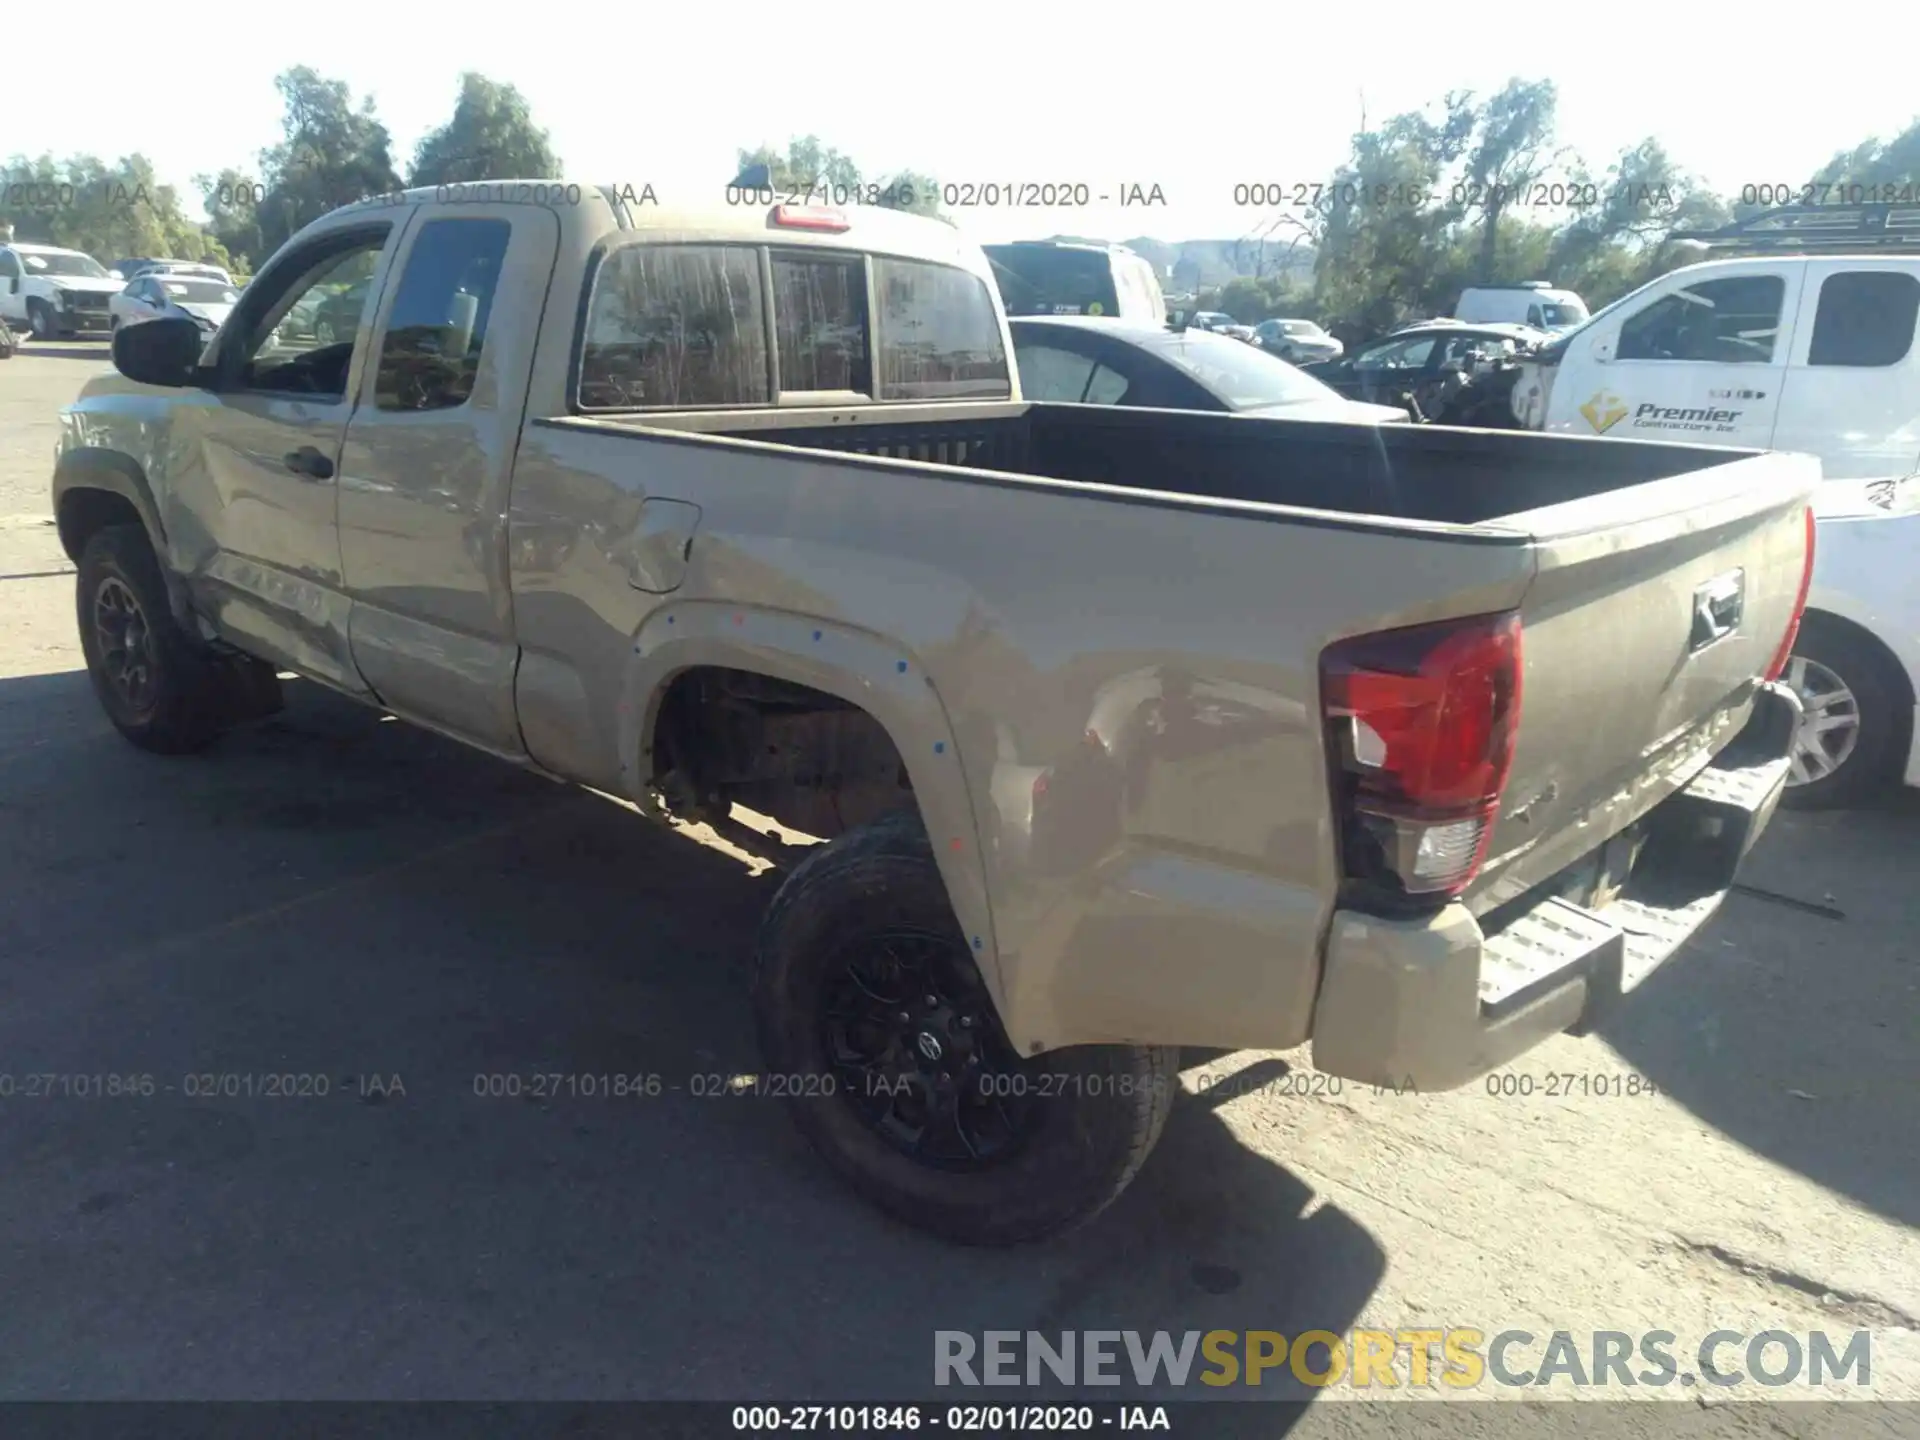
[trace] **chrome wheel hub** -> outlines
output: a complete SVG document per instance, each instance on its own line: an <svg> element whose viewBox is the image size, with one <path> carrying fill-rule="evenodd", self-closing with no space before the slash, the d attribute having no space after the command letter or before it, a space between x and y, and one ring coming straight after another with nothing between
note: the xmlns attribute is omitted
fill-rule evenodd
<svg viewBox="0 0 1920 1440"><path fill-rule="evenodd" d="M1831 776L1849 759L1858 743L1861 719L1857 697L1838 675L1818 662L1797 654L1791 659L1784 678L1802 702L1803 712L1794 735L1789 785L1804 785Z"/></svg>

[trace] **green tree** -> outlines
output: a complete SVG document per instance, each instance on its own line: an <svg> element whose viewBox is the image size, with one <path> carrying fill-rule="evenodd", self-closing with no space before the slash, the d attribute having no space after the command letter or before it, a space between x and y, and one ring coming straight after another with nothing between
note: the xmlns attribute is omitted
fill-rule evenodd
<svg viewBox="0 0 1920 1440"><path fill-rule="evenodd" d="M1516 198L1522 197L1561 158L1550 151L1557 101L1557 89L1551 80L1525 81L1515 77L1476 113L1474 141L1464 161L1465 199L1476 215L1479 233L1476 278L1485 283L1499 278L1497 267L1501 219Z"/></svg>
<svg viewBox="0 0 1920 1440"><path fill-rule="evenodd" d="M1306 218L1315 240L1315 296L1322 316L1354 334L1375 334L1432 311L1438 294L1453 286L1463 266L1455 232L1462 208L1454 204L1447 177L1466 154L1479 119L1469 96L1457 93L1445 97L1436 113L1406 112L1354 137L1351 160L1332 177L1320 206Z"/></svg>
<svg viewBox="0 0 1920 1440"><path fill-rule="evenodd" d="M942 213L938 181L928 174L908 169L898 171L878 182L880 189L879 205L884 208L896 209L925 216L938 216Z"/></svg>
<svg viewBox="0 0 1920 1440"><path fill-rule="evenodd" d="M790 140L784 153L766 145L750 150L738 150L738 170L742 172L754 165L765 165L769 172L771 187L777 191L794 192L816 186L859 187L862 177L860 169L850 157L811 134Z"/></svg>
<svg viewBox="0 0 1920 1440"><path fill-rule="evenodd" d="M212 238L250 272L267 254L261 231L258 205L264 194L264 186L258 181L229 167L216 176L196 175L193 182L201 195Z"/></svg>
<svg viewBox="0 0 1920 1440"><path fill-rule="evenodd" d="M17 202L0 220L11 224L16 240L60 245L84 251L107 264L129 255L161 255L226 263L229 253L186 214L174 187L159 183L148 158L135 153L111 163L87 154L65 158L15 156L5 167L6 192Z"/></svg>
<svg viewBox="0 0 1920 1440"><path fill-rule="evenodd" d="M275 84L284 102L283 140L260 154L264 195L257 208L263 259L302 227L334 209L373 195L397 190L401 182L392 165L390 133L376 115L371 97L356 106L345 82L326 79L308 66L297 66L276 76Z"/></svg>
<svg viewBox="0 0 1920 1440"><path fill-rule="evenodd" d="M485 180L555 178L562 168L550 145L547 131L535 125L527 102L514 85L497 82L473 71L462 74L460 93L450 121L426 135L417 148L407 183L413 187Z"/></svg>
<svg viewBox="0 0 1920 1440"><path fill-rule="evenodd" d="M1863 200L1872 199L1872 191L1892 189L1897 193L1904 187L1920 187L1920 119L1916 119L1908 128L1890 140L1871 138L1847 151L1839 152L1810 178L1817 185L1861 186ZM1853 199L1851 195L1829 198L1830 203L1840 203Z"/></svg>

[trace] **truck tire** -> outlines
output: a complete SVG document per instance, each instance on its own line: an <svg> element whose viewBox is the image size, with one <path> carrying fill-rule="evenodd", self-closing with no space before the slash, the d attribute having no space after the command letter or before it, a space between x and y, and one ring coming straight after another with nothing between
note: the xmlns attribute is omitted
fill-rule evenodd
<svg viewBox="0 0 1920 1440"><path fill-rule="evenodd" d="M101 529L89 539L79 561L76 591L78 624L88 672L96 694L114 727L136 746L155 753L180 754L204 749L222 730L232 689L212 655L179 627L172 614L160 568L143 527L118 524Z"/></svg>
<svg viewBox="0 0 1920 1440"><path fill-rule="evenodd" d="M58 326L54 312L46 302L37 298L30 298L27 302L27 315L31 334L37 340L50 340L58 338Z"/></svg>
<svg viewBox="0 0 1920 1440"><path fill-rule="evenodd" d="M1783 680L1802 698L1803 716L1794 741L1794 767L1781 803L1799 809L1832 809L1854 805L1895 784L1907 754L1914 706L1895 662L1869 637L1847 625L1816 614L1805 617Z"/></svg>
<svg viewBox="0 0 1920 1440"><path fill-rule="evenodd" d="M1070 1047L1021 1060L1004 1037L967 940L956 923L926 834L916 813L904 810L853 830L816 849L782 884L761 928L754 984L754 1009L765 1068L784 1087L793 1120L818 1153L866 1200L909 1224L964 1245L1009 1245L1060 1234L1094 1217L1128 1186L1159 1137L1174 1098L1178 1069L1177 1048L1111 1045Z"/></svg>

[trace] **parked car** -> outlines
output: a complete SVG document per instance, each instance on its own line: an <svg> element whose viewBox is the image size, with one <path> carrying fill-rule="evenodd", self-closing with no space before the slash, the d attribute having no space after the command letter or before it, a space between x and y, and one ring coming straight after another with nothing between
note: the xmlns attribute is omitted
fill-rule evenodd
<svg viewBox="0 0 1920 1440"><path fill-rule="evenodd" d="M364 311L370 281L364 277L351 282L335 282L309 290L287 311L278 324L278 334L285 344L304 339L327 345L353 337Z"/></svg>
<svg viewBox="0 0 1920 1440"><path fill-rule="evenodd" d="M1195 311L1187 320L1187 328L1199 329L1229 336L1234 339L1249 343L1253 341L1254 334L1253 327L1234 321L1231 316L1220 312Z"/></svg>
<svg viewBox="0 0 1920 1440"><path fill-rule="evenodd" d="M1297 364L1316 363L1340 358L1344 353L1344 344L1310 320L1274 318L1263 321L1253 327L1253 343L1286 361Z"/></svg>
<svg viewBox="0 0 1920 1440"><path fill-rule="evenodd" d="M1513 397L1514 414L1525 427L1562 433L1676 440L1814 454L1828 478L1867 479L1911 473L1920 467L1920 348L1914 344L1920 313L1920 255L1815 256L1778 255L1707 261L1672 271L1600 311L1586 326L1546 347L1526 365Z"/></svg>
<svg viewBox="0 0 1920 1440"><path fill-rule="evenodd" d="M1274 355L1202 330L1170 331L1164 327L1066 317L1043 319L1022 317L1010 321L1022 393L1031 400L1238 413L1246 415L1375 423L1407 421L1405 409L1350 400Z"/></svg>
<svg viewBox="0 0 1920 1440"><path fill-rule="evenodd" d="M234 283L231 274L222 267L205 262L149 257L145 258L123 259L115 262L110 273L128 281L148 273L158 271L218 280L230 286Z"/></svg>
<svg viewBox="0 0 1920 1440"><path fill-rule="evenodd" d="M1098 241L1055 239L984 246L1007 315L1090 315L1158 324L1166 312L1166 299L1150 262L1124 246Z"/></svg>
<svg viewBox="0 0 1920 1440"><path fill-rule="evenodd" d="M81 251L12 241L0 246L0 323L30 331L35 338L43 340L109 332L109 301L122 287L99 262Z"/></svg>
<svg viewBox="0 0 1920 1440"><path fill-rule="evenodd" d="M1587 1028L1688 940L1724 896L1784 787L1798 701L1774 679L1786 664L1811 562L1813 462L1792 455L1024 401L986 256L951 225L883 210L664 210L585 185L567 202L476 205L446 185L350 206L304 227L267 263L210 344L185 316L121 327L113 360L64 412L49 507L73 560L86 669L108 720L138 748L183 753L278 707L284 669L541 773L619 795L647 812L724 824L738 803L823 840L790 869L769 907L753 962L761 1078L829 1165L871 1202L951 1239L1000 1244L1051 1235L1097 1214L1138 1172L1178 1096L1179 1045L1312 1049L1323 1074L1423 1091L1456 1088L1570 1027ZM280 321L308 293L369 280L364 322L329 344L275 348Z"/></svg>
<svg viewBox="0 0 1920 1440"><path fill-rule="evenodd" d="M1457 322L1428 324L1396 332L1341 359L1303 366L1304 372L1350 398L1406 406L1421 419L1445 423L1511 427L1510 389L1520 378L1519 360L1543 334L1515 325L1472 326Z"/></svg>
<svg viewBox="0 0 1920 1440"><path fill-rule="evenodd" d="M1453 317L1472 324L1499 323L1522 324L1534 329L1555 333L1571 331L1586 323L1590 316L1584 300L1574 291L1555 288L1542 280L1515 285L1471 287L1463 291Z"/></svg>
<svg viewBox="0 0 1920 1440"><path fill-rule="evenodd" d="M1818 528L1815 568L1806 612L1783 680L1796 690L1803 706L1784 803L1806 808L1840 807L1871 799L1901 785L1920 786L1920 746L1916 746L1916 695L1920 695L1920 499L1920 475L1896 479L1827 481L1815 499Z"/></svg>
<svg viewBox="0 0 1920 1440"><path fill-rule="evenodd" d="M128 283L122 291L110 298L110 325L116 331L122 324L153 319L171 313L185 313L197 319L208 333L218 328L238 301L239 293L229 282L174 272L149 270Z"/></svg>

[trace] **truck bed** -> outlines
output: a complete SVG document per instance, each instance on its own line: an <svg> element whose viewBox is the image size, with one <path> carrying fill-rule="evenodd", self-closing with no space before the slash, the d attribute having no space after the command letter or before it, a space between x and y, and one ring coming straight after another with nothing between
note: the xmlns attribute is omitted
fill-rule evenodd
<svg viewBox="0 0 1920 1440"><path fill-rule="evenodd" d="M928 408L915 418L876 420L832 411L803 417L775 412L633 417L648 429L681 429L839 454L948 465L1203 499L1259 503L1355 515L1470 526L1690 472L1751 453L1702 447L1513 432L1295 421L1195 412L1031 403Z"/></svg>
<svg viewBox="0 0 1920 1440"><path fill-rule="evenodd" d="M1015 403L833 411L606 415L543 422L560 431L654 447L652 454L566 446L600 475L634 474L650 490L708 505L714 546L731 526L817 544L849 566L916 564L990 605L1015 629L1063 602L1100 617L1109 639L1182 624L1196 656L1257 617L1268 637L1245 661L1272 663L1275 688L1311 705L1319 652L1350 634L1518 608L1525 632L1524 704L1508 789L1512 814L1499 820L1468 906L1485 914L1559 875L1688 783L1736 733L1794 609L1812 472L1800 457L1712 448L1441 427L1373 426L1091 406ZM1732 632L1703 645L1694 613L1705 587L1739 586L1742 618ZM1108 510L1168 509L1165 527L1124 523Z"/></svg>

